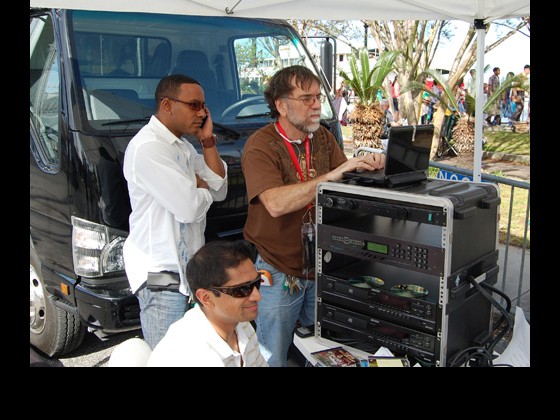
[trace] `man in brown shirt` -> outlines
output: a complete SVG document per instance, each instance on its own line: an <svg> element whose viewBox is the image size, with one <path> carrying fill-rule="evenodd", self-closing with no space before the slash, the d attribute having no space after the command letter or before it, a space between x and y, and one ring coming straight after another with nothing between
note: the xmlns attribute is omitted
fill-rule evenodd
<svg viewBox="0 0 560 420"><path fill-rule="evenodd" d="M261 352L271 367L287 365L287 355L297 321L305 325L313 324L315 307L314 255L308 265L304 265L304 248L302 238L302 228L313 228L315 216L314 203L317 185L321 182L341 180L343 173L358 169L371 170L382 168L385 162L384 154L373 154L347 159L331 132L320 125L321 104L325 98L321 95L320 79L304 66L292 66L281 70L272 77L264 94L273 115L277 121L255 132L247 141L242 158L242 168L246 182L249 201L248 215L243 237L256 246L258 253L255 266L271 273L271 285L261 287L262 298L256 323Z"/></svg>

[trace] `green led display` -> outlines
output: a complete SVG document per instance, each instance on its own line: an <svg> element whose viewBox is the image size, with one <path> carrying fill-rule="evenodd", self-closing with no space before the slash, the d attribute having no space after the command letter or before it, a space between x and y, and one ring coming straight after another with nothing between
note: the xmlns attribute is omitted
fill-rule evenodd
<svg viewBox="0 0 560 420"><path fill-rule="evenodd" d="M367 250L379 253L386 254L388 253L388 246L384 244L375 243L371 242L367 242Z"/></svg>

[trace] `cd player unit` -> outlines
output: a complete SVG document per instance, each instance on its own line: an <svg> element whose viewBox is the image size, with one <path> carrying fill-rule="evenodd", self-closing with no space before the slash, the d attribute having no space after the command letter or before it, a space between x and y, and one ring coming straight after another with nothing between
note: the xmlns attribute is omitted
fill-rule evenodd
<svg viewBox="0 0 560 420"><path fill-rule="evenodd" d="M345 183L320 183L317 189L317 232L316 259L317 275L316 338L332 340L367 351L375 352L376 347L385 346L399 355L408 356L427 366L445 366L448 360L461 350L491 338L491 303L470 284L469 278L490 285L497 281L497 258L499 193L496 185L429 179L423 183L399 188L385 189Z"/></svg>

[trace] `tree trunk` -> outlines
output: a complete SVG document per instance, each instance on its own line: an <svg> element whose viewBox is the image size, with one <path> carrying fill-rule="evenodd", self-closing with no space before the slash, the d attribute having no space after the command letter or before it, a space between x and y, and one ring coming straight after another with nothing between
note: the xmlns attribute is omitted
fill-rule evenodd
<svg viewBox="0 0 560 420"><path fill-rule="evenodd" d="M380 140L380 137L383 131L384 112L380 107L378 103L367 107L362 104L356 104L356 105L350 116L352 123L352 137L355 150L360 147L369 147L382 149L382 144Z"/></svg>
<svg viewBox="0 0 560 420"><path fill-rule="evenodd" d="M434 126L434 131L430 157L433 161L436 155L442 128L445 115L445 111L440 107L435 111L432 123Z"/></svg>
<svg viewBox="0 0 560 420"><path fill-rule="evenodd" d="M472 119L467 116L463 116L459 120L453 130L453 136L454 146L458 153L457 163L459 167L470 169L473 169L474 165L474 141L475 137L474 128L474 119Z"/></svg>

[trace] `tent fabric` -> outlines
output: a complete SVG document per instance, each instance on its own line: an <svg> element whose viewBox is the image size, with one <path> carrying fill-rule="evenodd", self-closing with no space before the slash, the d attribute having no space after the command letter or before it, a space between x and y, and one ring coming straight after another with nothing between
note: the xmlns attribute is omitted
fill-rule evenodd
<svg viewBox="0 0 560 420"><path fill-rule="evenodd" d="M438 20L449 19L462 20L471 23L476 19L483 19L488 22L500 18L530 16L530 0L446 0L442 3L431 0L345 0L342 5L340 1L324 0L167 0L163 1L145 0L30 0L30 7L51 7L67 9L76 9L143 12L198 15L248 17L255 18L351 20L369 19L374 20Z"/></svg>

